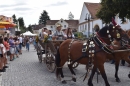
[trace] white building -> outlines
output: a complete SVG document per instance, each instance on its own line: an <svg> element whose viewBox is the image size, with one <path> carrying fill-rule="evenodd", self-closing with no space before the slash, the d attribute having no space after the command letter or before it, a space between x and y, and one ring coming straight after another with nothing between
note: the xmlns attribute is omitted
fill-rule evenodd
<svg viewBox="0 0 130 86"><path fill-rule="evenodd" d="M96 28L100 28L99 29L103 27L105 24L103 24L102 20L96 17L96 14L98 10L99 10L101 6L100 3L94 3L84 2L81 14L80 16L79 25L78 31L81 32L83 32L87 37L93 33ZM121 24L122 23L118 16L117 17L116 15L115 20L122 28L126 30L129 29L130 29L130 22L128 19L125 23ZM89 17L90 17L90 19L88 23L88 19L85 18Z"/></svg>
<svg viewBox="0 0 130 86"><path fill-rule="evenodd" d="M76 30L77 31L78 30L78 26L79 22L78 20L65 20L61 19L59 20L48 20L46 26L46 27L54 32L56 30L56 26L58 23L62 25L62 29L67 29L68 27L72 29L73 31Z"/></svg>
<svg viewBox="0 0 130 86"><path fill-rule="evenodd" d="M32 25L33 33L35 34L39 34L41 31L43 27L46 27L42 24L38 25L34 24L36 25Z"/></svg>

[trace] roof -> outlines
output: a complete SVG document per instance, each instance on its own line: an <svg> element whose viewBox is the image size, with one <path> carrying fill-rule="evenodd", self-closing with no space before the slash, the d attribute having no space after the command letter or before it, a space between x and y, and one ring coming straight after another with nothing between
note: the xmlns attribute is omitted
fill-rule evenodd
<svg viewBox="0 0 130 86"><path fill-rule="evenodd" d="M72 25L78 25L79 21L77 20L63 20L65 21L70 25L74 26ZM47 20L47 24L45 25L54 25L60 20Z"/></svg>
<svg viewBox="0 0 130 86"><path fill-rule="evenodd" d="M78 27L79 21L80 20L65 20L69 25L69 27Z"/></svg>
<svg viewBox="0 0 130 86"><path fill-rule="evenodd" d="M84 2L84 3L86 6L92 17L93 18L97 18L96 15L98 10L100 9L101 5L100 3L94 3L88 2Z"/></svg>
<svg viewBox="0 0 130 86"><path fill-rule="evenodd" d="M38 30L46 26L42 24L38 25L32 25L33 30Z"/></svg>
<svg viewBox="0 0 130 86"><path fill-rule="evenodd" d="M60 20L47 20L46 26L47 25L55 25L55 23L56 23Z"/></svg>

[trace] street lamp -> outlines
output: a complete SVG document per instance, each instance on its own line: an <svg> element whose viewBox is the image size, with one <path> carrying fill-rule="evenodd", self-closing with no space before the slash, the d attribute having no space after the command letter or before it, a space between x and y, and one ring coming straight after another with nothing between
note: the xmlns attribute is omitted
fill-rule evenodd
<svg viewBox="0 0 130 86"><path fill-rule="evenodd" d="M91 14L87 13L86 14L85 20L88 21L88 30L87 28L88 32L88 38L90 35L90 20L92 19Z"/></svg>

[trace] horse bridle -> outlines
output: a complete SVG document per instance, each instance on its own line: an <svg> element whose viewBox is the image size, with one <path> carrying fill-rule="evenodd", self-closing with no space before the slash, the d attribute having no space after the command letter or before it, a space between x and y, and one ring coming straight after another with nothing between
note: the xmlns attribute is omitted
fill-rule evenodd
<svg viewBox="0 0 130 86"><path fill-rule="evenodd" d="M112 42L114 38L110 35L110 31L107 29L108 38L104 37L102 37L97 33L98 36L101 40L101 38L105 39L109 39L110 41L111 42ZM117 38L120 38L120 34L118 30L116 30L117 34ZM113 27L113 31L111 32L114 32L114 28L116 27Z"/></svg>

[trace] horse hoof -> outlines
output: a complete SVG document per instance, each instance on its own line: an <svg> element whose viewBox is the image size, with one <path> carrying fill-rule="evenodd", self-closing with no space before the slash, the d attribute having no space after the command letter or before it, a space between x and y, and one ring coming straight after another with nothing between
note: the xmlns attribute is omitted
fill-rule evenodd
<svg viewBox="0 0 130 86"><path fill-rule="evenodd" d="M64 79L62 82L62 84L66 84L67 83Z"/></svg>
<svg viewBox="0 0 130 86"><path fill-rule="evenodd" d="M72 78L73 81L76 82L76 78Z"/></svg>
<svg viewBox="0 0 130 86"><path fill-rule="evenodd" d="M116 79L116 82L121 82L120 79Z"/></svg>
<svg viewBox="0 0 130 86"><path fill-rule="evenodd" d="M130 78L130 74L128 74L129 79Z"/></svg>

